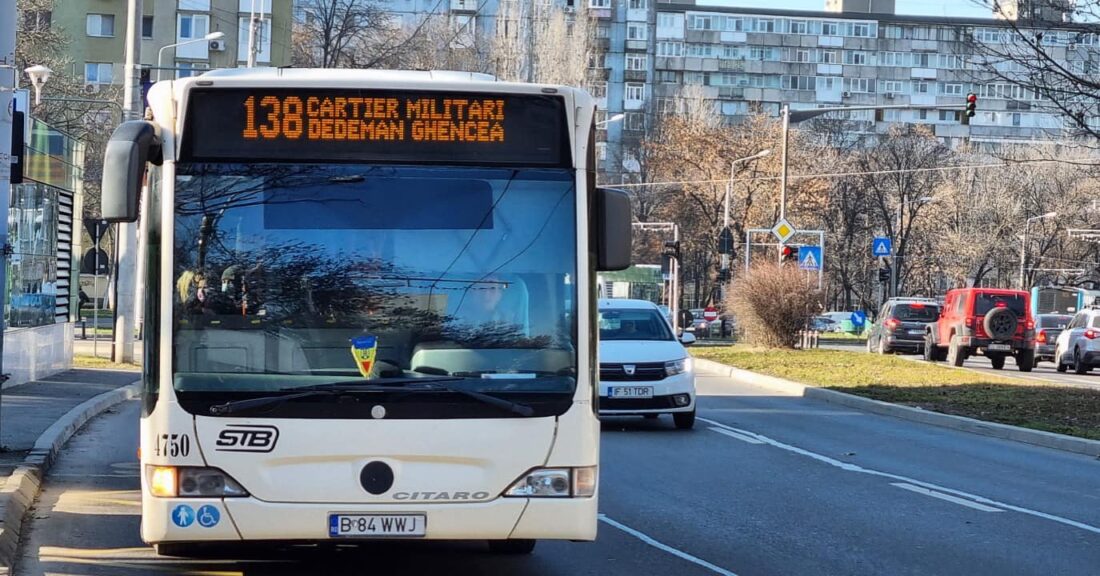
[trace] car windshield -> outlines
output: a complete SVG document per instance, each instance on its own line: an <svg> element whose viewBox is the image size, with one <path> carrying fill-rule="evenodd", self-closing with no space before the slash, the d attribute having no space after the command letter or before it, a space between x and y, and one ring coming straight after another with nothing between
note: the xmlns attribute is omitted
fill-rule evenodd
<svg viewBox="0 0 1100 576"><path fill-rule="evenodd" d="M655 309L626 309L615 308L611 309L601 309L599 313L600 340L631 340L660 341L675 340L668 326Z"/></svg>
<svg viewBox="0 0 1100 576"><path fill-rule="evenodd" d="M1038 319L1038 324L1039 328L1065 328L1072 319L1072 316L1066 315L1041 315Z"/></svg>
<svg viewBox="0 0 1100 576"><path fill-rule="evenodd" d="M939 313L939 307L937 306L919 303L911 304L899 304L895 306L893 316L900 321L905 322L934 322L938 319Z"/></svg>
<svg viewBox="0 0 1100 576"><path fill-rule="evenodd" d="M992 308L1001 307L1007 308L1013 312L1017 317L1021 318L1026 315L1027 304L1025 296L1014 294L1000 294L979 293L975 294L974 311L975 316L985 316Z"/></svg>
<svg viewBox="0 0 1100 576"><path fill-rule="evenodd" d="M276 385L310 385L342 377L360 377L360 365L352 347L375 357L372 375L405 376L412 372L442 375L474 375L477 390L522 388L529 391L572 392L576 365L575 175L568 169L503 169L332 164L228 164L196 163L177 166L174 244L174 370L177 391L265 391Z"/></svg>

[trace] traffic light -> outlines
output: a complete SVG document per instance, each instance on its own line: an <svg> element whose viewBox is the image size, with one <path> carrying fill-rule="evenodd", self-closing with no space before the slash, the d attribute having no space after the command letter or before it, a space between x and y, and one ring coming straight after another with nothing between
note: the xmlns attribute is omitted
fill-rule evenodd
<svg viewBox="0 0 1100 576"><path fill-rule="evenodd" d="M663 253L664 256L676 259L678 262L681 261L681 249L679 241L666 241L664 245L665 249Z"/></svg>
<svg viewBox="0 0 1100 576"><path fill-rule="evenodd" d="M880 282L889 282L891 275L891 270L889 266L878 269L878 278Z"/></svg>
<svg viewBox="0 0 1100 576"><path fill-rule="evenodd" d="M785 245L782 249L782 257L781 259L782 263L789 263L797 261L797 251L789 245Z"/></svg>
<svg viewBox="0 0 1100 576"><path fill-rule="evenodd" d="M963 124L969 124L969 119L975 117L978 97L976 93L968 93L966 100L966 104L965 113L962 118Z"/></svg>

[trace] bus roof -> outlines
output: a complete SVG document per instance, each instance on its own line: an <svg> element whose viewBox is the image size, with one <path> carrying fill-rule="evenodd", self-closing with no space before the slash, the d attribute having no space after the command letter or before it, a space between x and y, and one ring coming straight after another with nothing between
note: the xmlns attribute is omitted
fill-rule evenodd
<svg viewBox="0 0 1100 576"><path fill-rule="evenodd" d="M262 68L228 68L211 70L199 76L201 78L228 78L266 80L274 79L295 80L306 80L407 81L419 81L479 82L496 83L497 79L489 74L459 71L435 70L429 71L362 69L305 69L264 67Z"/></svg>

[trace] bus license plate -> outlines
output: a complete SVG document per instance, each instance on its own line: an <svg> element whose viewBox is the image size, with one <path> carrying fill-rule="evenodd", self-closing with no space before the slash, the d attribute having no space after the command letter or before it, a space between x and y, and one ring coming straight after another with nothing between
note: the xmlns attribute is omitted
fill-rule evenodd
<svg viewBox="0 0 1100 576"><path fill-rule="evenodd" d="M422 514L329 514L329 537L359 537L363 538L382 537L421 537L426 535L426 516Z"/></svg>
<svg viewBox="0 0 1100 576"><path fill-rule="evenodd" d="M620 386L611 388L611 397L616 398L652 398L653 394L653 386Z"/></svg>
<svg viewBox="0 0 1100 576"><path fill-rule="evenodd" d="M987 345L987 349L991 351L1011 351L1011 344L1002 344L995 343Z"/></svg>

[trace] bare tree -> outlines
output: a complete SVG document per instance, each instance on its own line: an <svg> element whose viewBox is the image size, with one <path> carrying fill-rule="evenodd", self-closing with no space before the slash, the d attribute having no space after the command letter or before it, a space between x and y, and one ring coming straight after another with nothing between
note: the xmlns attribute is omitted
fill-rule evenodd
<svg viewBox="0 0 1100 576"><path fill-rule="evenodd" d="M969 52L976 55L977 79L986 83L1001 82L1016 86L1010 93L1001 95L1021 109L1039 109L1065 115L1065 128L1074 134L1100 138L1100 51L1097 47L1097 34L1100 29L1095 23L1100 17L1100 0L1077 0L1071 12L1079 23L1045 21L1024 16L1019 19L1005 18L998 34L968 38ZM1007 14L1009 5L1003 0L970 0L996 13ZM1059 11L1067 6L1067 2L1060 0L1045 0L1045 7ZM1063 127L1050 127L1057 131Z"/></svg>

